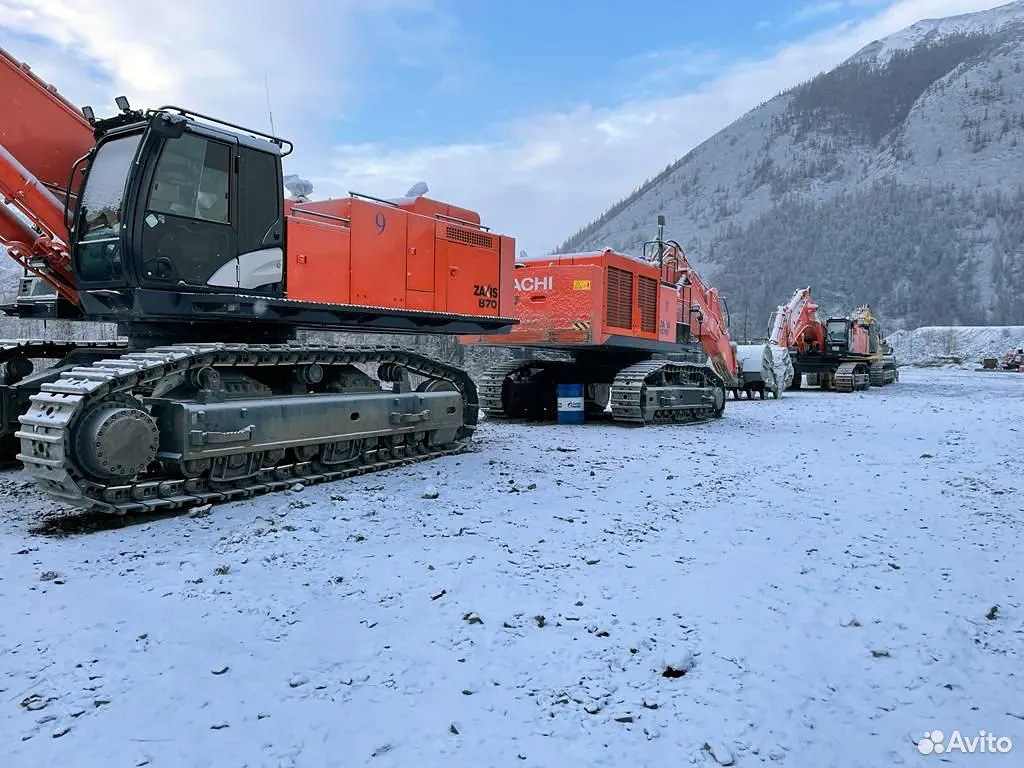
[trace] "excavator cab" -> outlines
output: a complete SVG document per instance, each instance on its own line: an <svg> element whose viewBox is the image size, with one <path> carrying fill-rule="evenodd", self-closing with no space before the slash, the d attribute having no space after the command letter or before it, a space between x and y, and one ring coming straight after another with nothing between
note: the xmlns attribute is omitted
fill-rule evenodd
<svg viewBox="0 0 1024 768"><path fill-rule="evenodd" d="M116 324L120 334L141 345L238 339L250 343L282 343L295 337L299 329L425 331L432 333L498 331L512 326L510 289L501 292L501 283L511 284L515 240L482 227L475 212L419 196L394 202L351 193L348 198L311 202L285 199L281 160L293 149L287 140L174 106L134 111L119 97L119 114L98 120L90 107L77 110L0 55L0 95L10 81L25 88L52 123L64 118L59 135L41 146L29 136L34 112L0 109L0 198L9 199L12 207L0 205L0 241L14 260L54 291L44 297L0 305L1 313L26 317L86 320Z"/></svg>
<svg viewBox="0 0 1024 768"><path fill-rule="evenodd" d="M110 120L94 122L98 142L89 156L70 229L72 264L78 290L86 292L116 288L198 292L252 293L283 296L284 220L281 162L284 141L252 132L230 130L231 126L176 108L164 108L144 113L128 111Z"/></svg>
<svg viewBox="0 0 1024 768"><path fill-rule="evenodd" d="M826 351L831 354L842 354L848 352L850 345L850 332L851 320L844 318L829 318L826 323Z"/></svg>

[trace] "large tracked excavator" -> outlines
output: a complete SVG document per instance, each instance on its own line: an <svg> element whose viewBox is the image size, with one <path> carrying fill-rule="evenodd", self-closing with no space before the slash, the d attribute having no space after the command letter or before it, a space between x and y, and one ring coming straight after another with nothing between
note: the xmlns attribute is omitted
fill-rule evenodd
<svg viewBox="0 0 1024 768"><path fill-rule="evenodd" d="M135 110L119 97L117 115L98 120L90 107L77 109L10 55L0 51L0 200L0 243L29 275L50 286L52 301L30 293L1 308L7 315L115 323L119 339L106 342L0 341L0 448L53 497L81 508L120 513L176 508L284 489L297 482L325 481L462 451L479 421L477 389L466 371L398 347L296 342L298 329L371 333L498 333L511 326L514 239L490 232L475 212L420 196L390 201L359 195L320 201L285 199L281 160L292 148L284 139L176 107Z"/></svg>
<svg viewBox="0 0 1024 768"><path fill-rule="evenodd" d="M828 318L823 324L818 318L818 305L813 301L809 287L796 291L786 305L779 306L770 319L769 343L789 349L794 371L790 390L800 389L806 376L806 384L826 390L849 392L867 389L871 386L885 386L898 380L898 368L894 352L885 340L869 306L862 306L848 316Z"/></svg>
<svg viewBox="0 0 1024 768"><path fill-rule="evenodd" d="M722 417L728 392L779 396L769 346L738 347L729 337L727 312L715 289L705 285L676 241L664 241L664 216L659 217L657 238L644 244L642 257L632 257L610 250L519 259L516 264L514 314L521 322L505 335L460 336L463 343L524 348L564 354L568 359L521 358L496 365L484 373L479 382L481 407L487 417L550 422L557 418L558 385L582 385L584 418L604 418L609 411L613 422L628 424L684 423Z"/></svg>

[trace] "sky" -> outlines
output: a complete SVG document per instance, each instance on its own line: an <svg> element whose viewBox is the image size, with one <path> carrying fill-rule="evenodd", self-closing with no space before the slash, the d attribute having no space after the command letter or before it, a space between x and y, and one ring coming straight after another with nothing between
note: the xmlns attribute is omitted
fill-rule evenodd
<svg viewBox="0 0 1024 768"><path fill-rule="evenodd" d="M709 3L689 0L515 0L301 0L290 3L267 0L0 0L0 45L77 104L92 104L99 116L114 112L113 97L124 94L136 108L175 104L290 138L297 146L284 168L314 182L314 198L343 196L350 191L395 198L421 180L429 184L429 196L478 211L486 225L517 238L518 248L534 256L547 252L663 168L761 102L843 61L863 46L920 20L988 9L1005 3L983 0L727 0Z"/></svg>

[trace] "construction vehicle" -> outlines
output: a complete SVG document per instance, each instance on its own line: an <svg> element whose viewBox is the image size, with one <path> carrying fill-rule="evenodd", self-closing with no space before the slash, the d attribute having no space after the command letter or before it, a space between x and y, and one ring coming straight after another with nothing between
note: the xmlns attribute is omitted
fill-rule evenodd
<svg viewBox="0 0 1024 768"><path fill-rule="evenodd" d="M504 335L460 336L462 343L524 348L563 355L563 359L520 358L491 367L479 379L480 405L487 417L543 421L557 418L558 385L582 385L584 418L601 418L608 412L614 422L626 424L682 423L722 417L728 392L772 391L778 396L767 344L744 356L754 370L743 371L737 346L729 338L727 314L715 289L705 286L676 241L664 241L664 216L659 216L657 238L644 244L642 257L636 258L612 250L523 258L516 263L514 313L520 323Z"/></svg>
<svg viewBox="0 0 1024 768"><path fill-rule="evenodd" d="M979 370L997 370L1019 372L1024 372L1024 348L1017 348L1019 349L1009 351L1000 358L991 357L981 359L982 366Z"/></svg>
<svg viewBox="0 0 1024 768"><path fill-rule="evenodd" d="M1019 372L1024 371L1024 348L1020 348L1007 352L1002 359L1002 366L1004 370L1015 371Z"/></svg>
<svg viewBox="0 0 1024 768"><path fill-rule="evenodd" d="M99 120L89 106L78 110L11 56L0 55L0 200L0 244L27 272L53 288L49 303L32 290L1 309L7 315L115 323L119 339L111 342L0 342L0 445L16 454L27 475L56 499L82 508L117 513L172 509L284 489L294 484L325 481L463 451L479 419L477 388L464 370L396 346L347 346L296 341L298 329L371 333L496 333L513 326L511 287L516 244L512 238L490 232L475 212L421 196L391 201L360 195L322 201L284 200L282 160L292 149L287 140L174 106L135 111L119 96L117 115ZM50 357L48 369L32 363Z"/></svg>
<svg viewBox="0 0 1024 768"><path fill-rule="evenodd" d="M823 323L817 318L818 305L812 300L809 287L797 290L786 305L779 306L770 319L769 343L787 348L790 352L794 371L790 390L801 389L805 375L807 385L840 392L864 390L872 386L885 386L898 380L898 368L893 350L883 337L869 306L862 306L846 317L830 317Z"/></svg>

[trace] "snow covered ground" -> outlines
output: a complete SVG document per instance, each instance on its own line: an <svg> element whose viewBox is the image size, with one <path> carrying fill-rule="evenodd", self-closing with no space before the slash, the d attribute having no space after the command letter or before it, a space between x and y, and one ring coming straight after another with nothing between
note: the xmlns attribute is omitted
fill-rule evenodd
<svg viewBox="0 0 1024 768"><path fill-rule="evenodd" d="M933 728L974 736L982 729L1018 742L1011 755L989 755L989 762L1010 765L1024 746L1024 611L1020 573L1024 378L1012 374L904 369L896 386L856 394L788 393L780 400L728 402L724 421L701 425L659 428L482 426L472 454L218 508L207 516L158 519L110 530L57 536L30 532L55 511L16 471L2 475L0 538L0 742L5 766L455 766L625 766L714 765L707 742L722 762L745 766L854 766L965 764L966 755L921 756L913 743Z"/></svg>
<svg viewBox="0 0 1024 768"><path fill-rule="evenodd" d="M978 368L983 357L1001 357L1013 349L1024 347L1024 326L928 326L909 331L899 331L888 337L887 341L893 346L899 365L933 365L940 362L948 362L951 357L963 360L961 365L966 368Z"/></svg>

